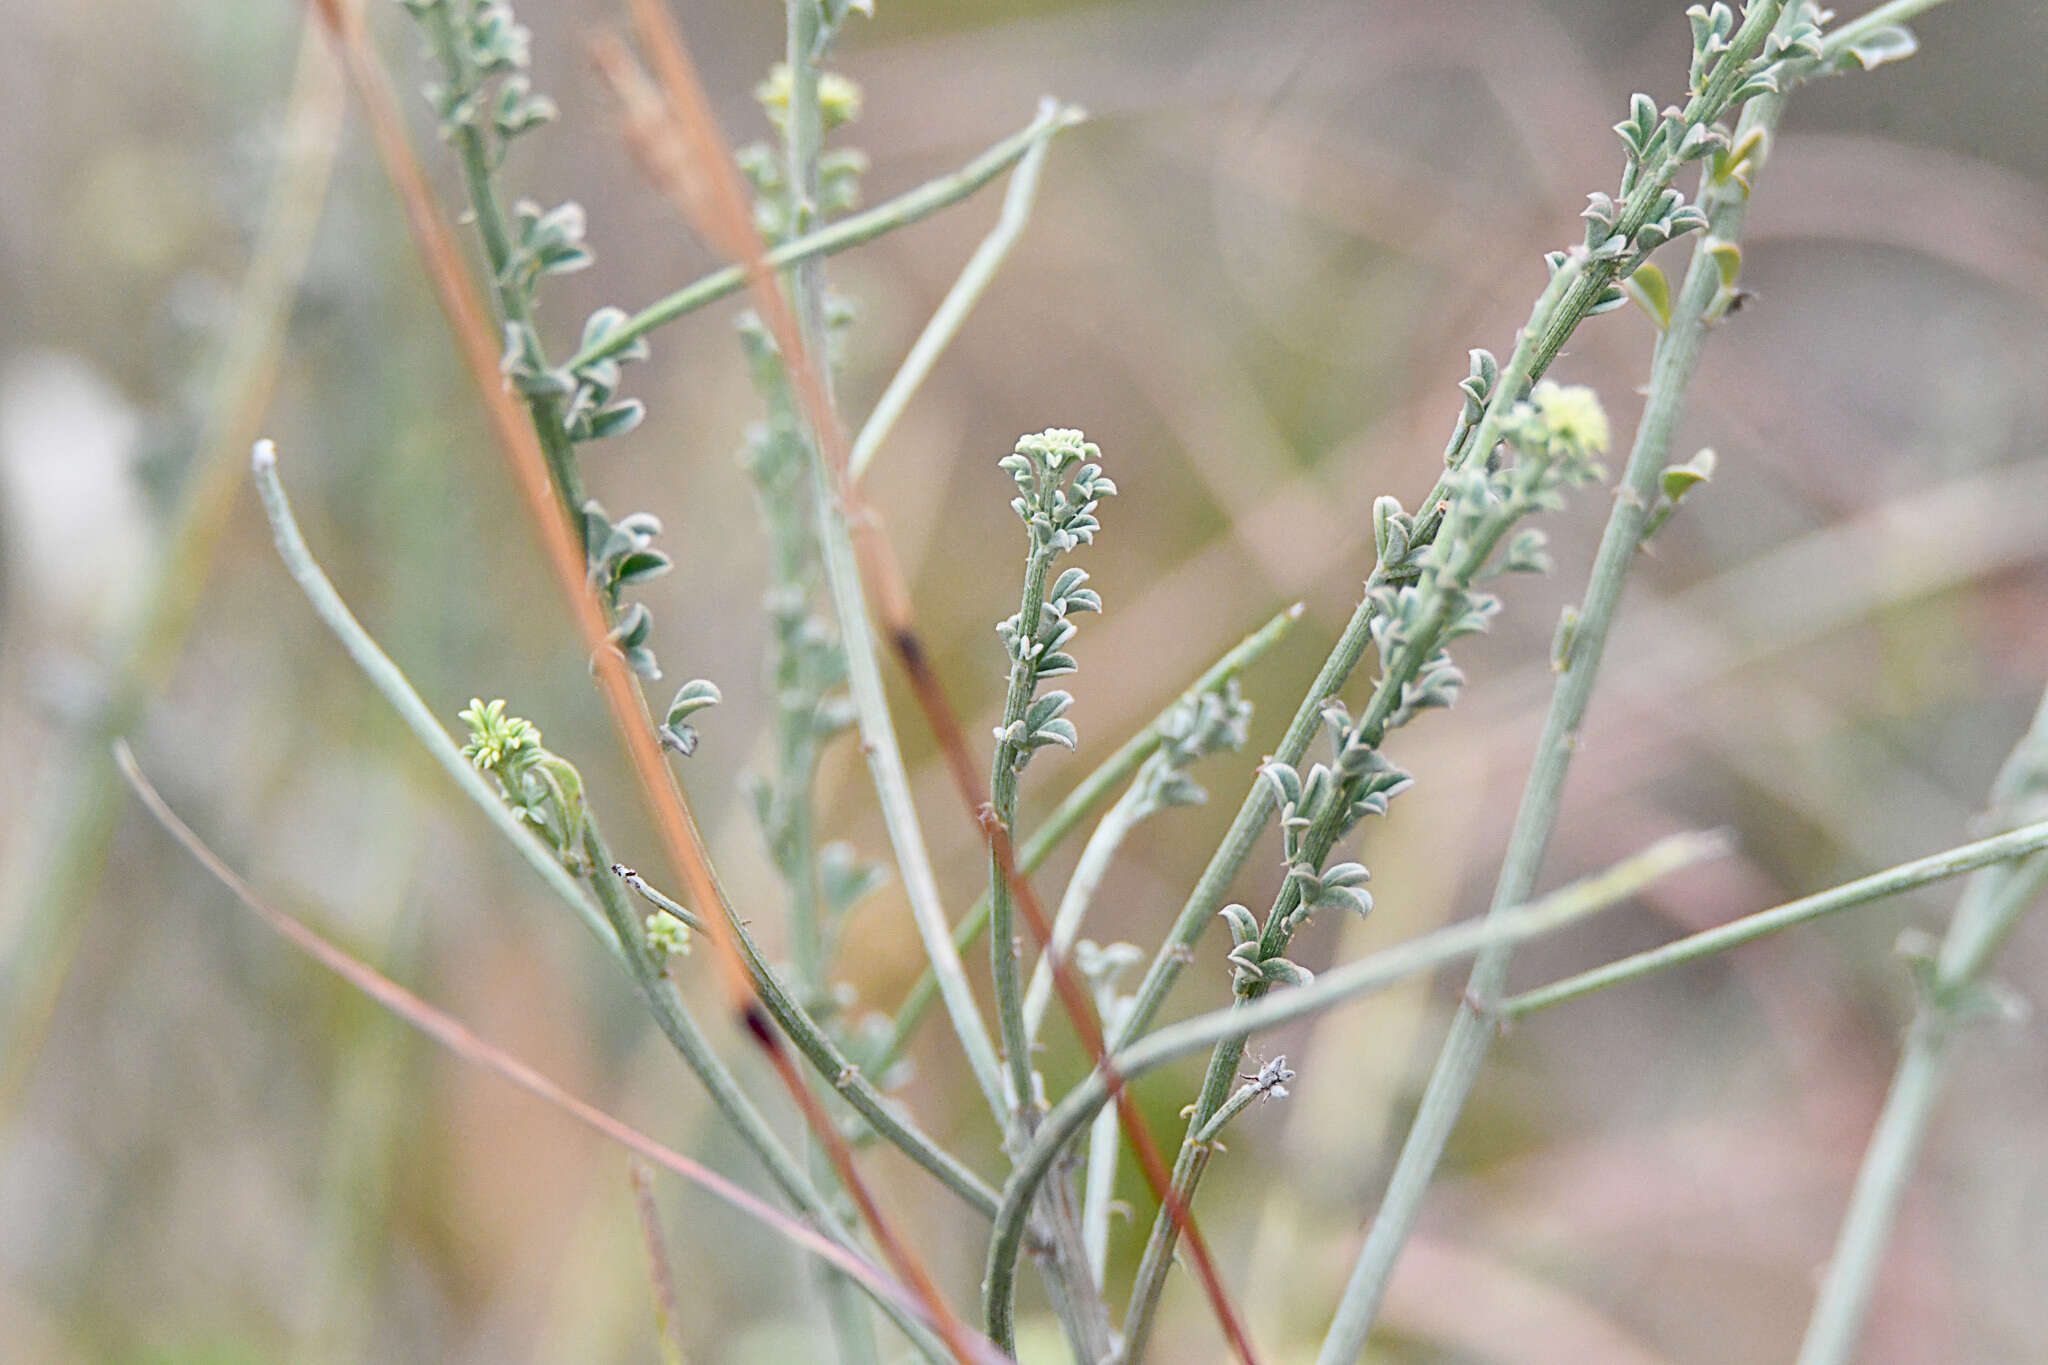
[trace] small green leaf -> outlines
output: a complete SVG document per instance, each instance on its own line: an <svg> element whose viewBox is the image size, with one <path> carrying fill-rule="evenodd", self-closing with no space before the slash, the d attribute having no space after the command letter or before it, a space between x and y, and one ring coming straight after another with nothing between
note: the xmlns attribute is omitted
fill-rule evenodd
<svg viewBox="0 0 2048 1365"><path fill-rule="evenodd" d="M1234 945L1241 945L1256 939L1259 933L1258 926L1251 912L1243 904L1233 903L1225 906L1219 913L1228 925Z"/></svg>
<svg viewBox="0 0 2048 1365"><path fill-rule="evenodd" d="M1668 280L1655 264L1644 263L1622 285L1628 295L1650 318L1660 332L1667 331L1670 323L1670 290Z"/></svg>
<svg viewBox="0 0 2048 1365"><path fill-rule="evenodd" d="M1712 448L1703 448L1687 463L1667 468L1660 478L1664 495L1675 503L1680 500L1698 484L1710 481L1718 459Z"/></svg>
<svg viewBox="0 0 2048 1365"><path fill-rule="evenodd" d="M684 683L670 703L665 719L672 726L696 712L722 702L722 693L715 684L705 679L697 678Z"/></svg>
<svg viewBox="0 0 2048 1365"><path fill-rule="evenodd" d="M1888 26L1876 30L1862 38L1847 50L1846 57L1862 69L1867 70L1911 56L1917 49L1917 40L1910 30L1902 26Z"/></svg>

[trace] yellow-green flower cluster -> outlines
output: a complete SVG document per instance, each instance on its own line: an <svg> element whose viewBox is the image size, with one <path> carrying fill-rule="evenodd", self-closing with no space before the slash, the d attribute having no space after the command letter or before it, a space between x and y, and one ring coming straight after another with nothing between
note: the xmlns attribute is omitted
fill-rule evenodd
<svg viewBox="0 0 2048 1365"><path fill-rule="evenodd" d="M1610 424L1596 392L1588 386L1562 385L1545 379L1534 386L1527 403L1531 410L1517 434L1519 444L1527 448L1539 446L1554 457L1581 460L1593 459L1607 451L1611 438Z"/></svg>
<svg viewBox="0 0 2048 1365"><path fill-rule="evenodd" d="M859 86L849 78L832 72L823 72L819 74L818 95L823 130L828 133L857 119L860 113L862 96ZM791 71L786 63L777 63L771 69L769 75L755 90L756 98L778 130L786 130L792 87Z"/></svg>
<svg viewBox="0 0 2048 1365"><path fill-rule="evenodd" d="M458 717L470 726L470 739L461 751L480 771L492 771L523 750L540 748L542 733L529 720L505 714L506 701L495 699L487 703L473 697L468 709L461 711Z"/></svg>

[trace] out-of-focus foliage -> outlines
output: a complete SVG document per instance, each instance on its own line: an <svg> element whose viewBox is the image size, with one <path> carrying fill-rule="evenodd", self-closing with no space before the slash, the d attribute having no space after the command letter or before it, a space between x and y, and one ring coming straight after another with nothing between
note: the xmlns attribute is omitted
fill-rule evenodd
<svg viewBox="0 0 2048 1365"><path fill-rule="evenodd" d="M1439 472L1450 389L1477 344L1504 351L1590 187L1615 183L1614 113L1635 89L1666 90L1689 37L1678 8L1599 0L1408 5L896 4L849 22L836 59L858 82L867 197L895 194L1016 129L1048 90L1096 115L1055 146L1029 233L878 459L869 482L945 682L985 736L1002 714L1005 679L987 624L1014 607L1017 533L996 459L1019 432L1072 423L1107 451L1121 496L1086 571L1116 610L1091 624L1071 712L1041 716L1022 825L1242 634L1297 597L1308 617L1242 688L1259 705L1245 752L1191 770L1217 801L1162 812L1131 834L1097 901L1091 939L1156 942L1403 514ZM1530 983L1961 839L2048 674L2048 468L2033 436L2048 419L2048 150L2047 21L2035 5L1958 1L1921 20L1914 60L1801 91L1773 159L1678 442L1696 451L1624 606L1548 867L1562 881L1676 828L1732 824L1745 852L1653 895L1651 910L1524 950L1516 979ZM24 1361L653 1360L647 1277L621 1156L435 1052L265 938L123 804L115 842L39 1064L0 1119L0 1355ZM1941 889L1529 1021L1498 1045L1387 1308L1384 1359L1719 1361L1790 1356L1913 997L1890 947L1902 925L1939 926L1953 895ZM187 467L273 168L298 36L292 4L11 4L0 66L0 551L0 814L14 858L59 726L103 688L108 622L151 558ZM243 501L176 669L133 733L172 798L271 894L554 1077L751 1183L759 1179L601 959L408 739L307 614ZM740 451L759 412L726 304L664 331L623 398L617 369L549 369L635 308L718 264L636 176L581 40L618 14L593 0L525 0L532 66L498 86L493 127L521 130L506 179L542 210L518 214L524 279L550 272L507 372L564 403L579 438L604 582L687 685L664 716L732 896L777 952L783 884L742 775L774 768L761 596L777 579ZM301 513L342 591L449 724L469 698L508 696L574 767L622 859L653 858L618 754L360 125L352 119L264 427L296 456ZM1273 1356L1313 1349L1453 1001L1449 985L1400 991L1254 1049L1293 1077L1234 1121L1202 1206ZM1366 825L1374 917L1318 916L1277 960L1306 973L1483 906L1548 689L1551 626L1582 582L1604 509L1586 496L1546 520L1554 577L1516 582L1516 610L1460 644L1458 714L1421 714L1389 747L1425 783ZM2048 1261L2048 1097L2035 1026L1988 1035L1961 1066L1894 1248L1866 1359L2030 1359L2048 1347L2037 1268ZM694 1194L663 1191L692 1359L813 1359L823 1317L782 1245ZM863 414L995 211L989 194L830 263L862 319L842 343L840 400ZM892 1009L922 965L902 893L846 856L835 861L842 1007ZM782 49L777 6L686 6L682 16L736 142L772 134L753 91ZM1555 373L1607 395L1615 432L1631 430L1663 293L1638 272L1639 303L1588 323ZM902 1162L875 1160L877 1190L970 1302L984 1233ZM903 1094L938 1138L980 1148L992 1137L956 1048L928 1027ZM889 846L858 752L821 727L817 835L867 852ZM964 910L987 876L972 825L927 817L948 910ZM1259 964L1210 933L1172 1008L1213 1009ZM1153 1358L1208 1358L1214 1332L1191 1284L1173 1279ZM371 3L377 43L407 91L429 78L405 14ZM2048 928L2033 922L2010 943L2001 975L2037 998L2048 979ZM938 754L906 703L899 718L918 793L948 811ZM1200 1074L1194 1063L1137 1087L1162 1135ZM463 193L427 103L406 102L450 209ZM1284 868L1277 834L1234 894L1264 905ZM1084 1065L1059 1025L1040 1063L1062 1084ZM1318 884L1331 905L1365 897L1334 861ZM1109 1278L1128 1284L1135 1239L1118 1235Z"/></svg>

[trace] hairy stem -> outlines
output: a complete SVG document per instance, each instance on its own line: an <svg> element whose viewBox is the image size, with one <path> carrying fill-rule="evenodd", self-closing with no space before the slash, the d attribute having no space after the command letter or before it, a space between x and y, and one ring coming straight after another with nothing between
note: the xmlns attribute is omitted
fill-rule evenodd
<svg viewBox="0 0 2048 1365"><path fill-rule="evenodd" d="M1011 1114L1013 1123L1037 1109L1033 1090L1030 1042L1025 1028L1019 968L1020 940L1015 926L1013 893L995 843L991 841L989 878L991 965L1000 1035L1012 1091ZM1005 738L998 743L991 769L991 814L1013 844L1021 761L1027 751L1020 742ZM1017 619L1022 640L1030 640L1038 622L1056 552L1050 544L1040 544L1034 534ZM1037 672L1030 656L1020 653L1011 670L999 731L1021 726L1035 690Z"/></svg>

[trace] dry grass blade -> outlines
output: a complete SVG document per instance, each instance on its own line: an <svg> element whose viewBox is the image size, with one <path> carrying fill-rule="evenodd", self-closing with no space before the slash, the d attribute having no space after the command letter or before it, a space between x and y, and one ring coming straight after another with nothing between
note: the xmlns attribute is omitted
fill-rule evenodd
<svg viewBox="0 0 2048 1365"><path fill-rule="evenodd" d="M674 20L656 0L630 0L633 19L667 101L666 117L657 123L655 97L617 44L599 49L598 60L629 112L627 132L643 169L676 204L705 239L731 254L746 270L754 303L780 351L853 537L863 576L873 591L885 633L904 668L921 711L939 742L954 783L996 858L1033 935L1042 946L1050 941L1050 919L1017 864L1008 834L995 820L957 714L945 695L916 631L901 570L849 474L850 449L820 370L806 347L793 309L775 281L730 152ZM1189 1211L1172 1189L1168 1168L1134 1101L1114 1071L1086 989L1068 962L1050 958L1054 987L1085 1046L1111 1084L1128 1139L1151 1188L1184 1238L1205 1292L1237 1356L1249 1365L1258 1358Z"/></svg>
<svg viewBox="0 0 2048 1365"><path fill-rule="evenodd" d="M262 899L172 809L141 770L126 742L116 741L113 756L127 782L155 820L243 905L283 938L386 1009L461 1059L494 1073L641 1157L692 1182L739 1212L756 1219L792 1243L930 1321L919 1298L869 1262L715 1172L575 1096L538 1071L481 1038L460 1023ZM967 1360L998 1361L1004 1358L984 1342Z"/></svg>
<svg viewBox="0 0 2048 1365"><path fill-rule="evenodd" d="M410 145L389 83L359 24L351 23L332 0L312 0L330 27L388 173L399 191L414 238L513 477L535 525L551 568L593 661L594 675L628 752L671 865L696 907L718 906L720 914L706 915L731 1004L802 1112L887 1259L917 1294L936 1329L961 1359L972 1359L969 1335L939 1295L929 1273L891 1230L855 1167L850 1148L812 1094L755 1000L741 954L728 929L731 914L684 796L660 749L644 700L621 652L611 643L602 610L586 579L584 554L553 493L539 439L500 377L496 331L482 307L454 239Z"/></svg>
<svg viewBox="0 0 2048 1365"><path fill-rule="evenodd" d="M652 1187L651 1170L644 1160L634 1156L627 1161L636 1214L647 1254L656 1310L658 1345L664 1365L684 1365L685 1356L678 1333L679 1297Z"/></svg>

